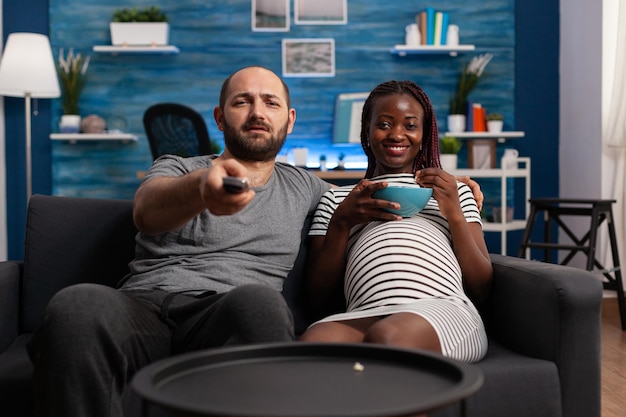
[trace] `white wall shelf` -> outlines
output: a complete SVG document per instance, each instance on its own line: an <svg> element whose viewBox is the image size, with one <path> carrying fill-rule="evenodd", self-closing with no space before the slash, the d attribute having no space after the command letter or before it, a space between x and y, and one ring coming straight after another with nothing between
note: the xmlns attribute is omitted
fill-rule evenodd
<svg viewBox="0 0 626 417"><path fill-rule="evenodd" d="M71 133L54 133L50 135L50 139L58 141L67 141L72 144L85 141L118 141L125 143L135 142L139 139L136 135L125 133L103 133L97 134Z"/></svg>
<svg viewBox="0 0 626 417"><path fill-rule="evenodd" d="M483 222L483 230L486 232L499 232L501 236L501 254L507 255L507 231L523 230L525 228L530 208L529 204L530 192L530 184L531 162L529 157L519 157L517 160L516 168L512 169L458 169L453 171L453 174L459 176L468 176L473 179L480 178L500 178L501 186L501 204L500 208L502 214L500 222ZM514 219L507 223L506 214L507 205L506 198L508 185L506 180L510 178L523 178L525 181L525 196L524 201L526 201L523 218Z"/></svg>
<svg viewBox="0 0 626 417"><path fill-rule="evenodd" d="M517 139L522 138L526 135L524 131L513 131L491 132L451 132L447 131L449 132L445 132L445 136L453 136L459 139L466 139L470 140L483 139L494 139L499 142L503 142L507 139Z"/></svg>
<svg viewBox="0 0 626 417"><path fill-rule="evenodd" d="M451 56L455 56L460 52L466 52L475 50L475 45L424 45L418 46L400 45L396 45L391 49L391 53L400 56L423 54L448 54Z"/></svg>
<svg viewBox="0 0 626 417"><path fill-rule="evenodd" d="M179 54L179 48L173 45L155 46L145 45L147 46L124 46L102 45L97 45L93 47L94 52L103 53L108 53L116 55L119 54Z"/></svg>

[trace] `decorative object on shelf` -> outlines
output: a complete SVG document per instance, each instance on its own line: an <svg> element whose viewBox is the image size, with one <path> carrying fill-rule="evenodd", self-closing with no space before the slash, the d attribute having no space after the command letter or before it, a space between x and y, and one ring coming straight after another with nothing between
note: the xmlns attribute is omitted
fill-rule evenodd
<svg viewBox="0 0 626 417"><path fill-rule="evenodd" d="M420 31L417 22L412 24L406 25L405 30L405 45L410 46L419 46L421 41Z"/></svg>
<svg viewBox="0 0 626 417"><path fill-rule="evenodd" d="M493 57L493 54L486 53L472 58L464 67L458 82L456 91L450 100L449 105L448 130L453 132L457 131L461 132L465 130L465 120L461 129L460 125L460 121L453 120L462 118L449 118L453 115L466 115L468 97L471 91L473 91L482 76L487 65ZM452 130L453 128L458 129L462 130Z"/></svg>
<svg viewBox="0 0 626 417"><path fill-rule="evenodd" d="M66 57L62 48L59 51L57 67L57 72L59 76L61 89L63 115L59 124L59 129L61 133L78 133L80 129L80 116L79 101L87 79L86 75L90 60L90 56L83 56L81 53L75 54L71 47Z"/></svg>
<svg viewBox="0 0 626 417"><path fill-rule="evenodd" d="M456 25L452 24L448 26L446 38L447 40L446 45L452 46L456 46L459 45L460 41L459 34L459 27Z"/></svg>
<svg viewBox="0 0 626 417"><path fill-rule="evenodd" d="M460 132L464 132L466 128L466 114L449 114L447 117L447 126L449 131L457 133Z"/></svg>
<svg viewBox="0 0 626 417"><path fill-rule="evenodd" d="M501 168L509 170L517 169L518 163L517 164L519 154L518 149L508 148L504 150L503 156L501 160Z"/></svg>
<svg viewBox="0 0 626 417"><path fill-rule="evenodd" d="M136 46L141 46L150 45L154 46L161 45L168 45L169 39L169 25L167 16L158 6L152 6L141 9L134 7L130 9L124 8L115 10L110 25L111 40L113 45Z"/></svg>
<svg viewBox="0 0 626 417"><path fill-rule="evenodd" d="M462 146L462 142L457 138L453 136L444 136L440 141L440 161L443 169L448 172L452 171L456 169L458 164L458 153Z"/></svg>
<svg viewBox="0 0 626 417"><path fill-rule="evenodd" d="M303 147L299 147L297 148L293 148L294 162L295 166L302 167L306 167L308 155L308 148Z"/></svg>
<svg viewBox="0 0 626 417"><path fill-rule="evenodd" d="M80 129L82 133L93 134L104 133L107 127L106 122L103 118L97 115L93 114L89 115L81 120L81 129Z"/></svg>
<svg viewBox="0 0 626 417"><path fill-rule="evenodd" d="M501 132L503 128L503 116L499 113L489 113L491 114L487 114L486 118L487 124L487 130L490 132Z"/></svg>
<svg viewBox="0 0 626 417"><path fill-rule="evenodd" d="M333 169L338 170L345 170L345 163L344 161L345 155L342 151L338 156L338 163L336 167Z"/></svg>
<svg viewBox="0 0 626 417"><path fill-rule="evenodd" d="M499 207L492 207L492 214L493 222L496 223L502 223L503 220L502 215L502 208L498 206ZM506 211L505 222L508 223L512 222L513 219L514 209L515 208L507 206Z"/></svg>
<svg viewBox="0 0 626 417"><path fill-rule="evenodd" d="M25 97L25 142L26 164L26 204L32 195L31 123L31 98L56 98L60 96L60 89L49 39L46 35L31 33L11 33L8 37L0 64L0 96ZM36 109L33 113L36 117L38 113Z"/></svg>
<svg viewBox="0 0 626 417"><path fill-rule="evenodd" d="M320 171L327 171L327 164L326 166L327 161L326 156L322 154L319 159L320 167Z"/></svg>

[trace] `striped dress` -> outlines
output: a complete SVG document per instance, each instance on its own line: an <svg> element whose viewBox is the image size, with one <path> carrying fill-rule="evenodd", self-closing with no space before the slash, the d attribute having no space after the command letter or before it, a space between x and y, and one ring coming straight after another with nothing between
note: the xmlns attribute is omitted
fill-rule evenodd
<svg viewBox="0 0 626 417"><path fill-rule="evenodd" d="M352 229L347 250L347 262L344 289L347 305L346 312L330 316L319 321L335 321L387 315L402 312L414 313L424 318L434 327L441 343L442 353L446 356L467 362L476 362L486 354L487 339L480 315L463 290L461 269L451 245L451 238L446 219L440 213L437 201L432 197L421 212L403 220L386 222L378 221L356 226ZM348 194L354 186L345 186L329 190L322 198L317 208L309 236L324 236L331 217L337 206ZM467 222L481 222L480 215L471 191L467 185L459 182L458 187L461 206ZM372 178L373 182L383 180L389 183L415 183L412 174L395 174Z"/></svg>

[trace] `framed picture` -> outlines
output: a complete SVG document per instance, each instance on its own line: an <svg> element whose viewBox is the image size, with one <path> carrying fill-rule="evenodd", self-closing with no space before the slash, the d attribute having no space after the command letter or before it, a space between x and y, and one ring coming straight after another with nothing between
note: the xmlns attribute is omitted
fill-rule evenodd
<svg viewBox="0 0 626 417"><path fill-rule="evenodd" d="M251 0L251 13L252 31L289 31L290 25L290 0Z"/></svg>
<svg viewBox="0 0 626 417"><path fill-rule="evenodd" d="M347 0L294 0L294 7L295 23L302 25L310 24L320 25L347 24Z"/></svg>
<svg viewBox="0 0 626 417"><path fill-rule="evenodd" d="M318 39L309 38L305 39L282 39L282 64L283 76L288 77L331 77L335 76L335 48L334 39Z"/></svg>

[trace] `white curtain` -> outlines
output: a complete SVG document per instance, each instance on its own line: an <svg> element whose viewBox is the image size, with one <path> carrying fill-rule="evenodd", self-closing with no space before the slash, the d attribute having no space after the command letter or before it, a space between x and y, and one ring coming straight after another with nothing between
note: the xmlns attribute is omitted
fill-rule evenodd
<svg viewBox="0 0 626 417"><path fill-rule="evenodd" d="M604 91L611 92L607 102L610 103L604 118L603 135L603 158L610 171L605 173L603 180L606 197L618 201L613 206L613 211L623 277L624 279L626 240L626 106L626 5L623 1L610 0L604 2L605 10L605 31L603 36L607 37L603 53L605 57L610 57L615 62L604 70L604 74L608 79L604 82L610 87ZM613 265L611 252L609 248L608 236L604 235L599 255L605 266L609 267Z"/></svg>

